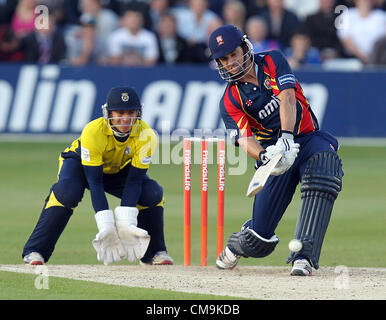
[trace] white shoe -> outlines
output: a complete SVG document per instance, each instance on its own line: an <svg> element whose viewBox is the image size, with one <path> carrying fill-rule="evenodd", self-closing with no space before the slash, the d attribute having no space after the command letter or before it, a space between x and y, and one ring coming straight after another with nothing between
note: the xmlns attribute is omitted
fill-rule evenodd
<svg viewBox="0 0 386 320"><path fill-rule="evenodd" d="M296 276L311 276L312 274L312 268L308 260L304 259L299 259L294 261L293 266L291 271L291 275Z"/></svg>
<svg viewBox="0 0 386 320"><path fill-rule="evenodd" d="M140 262L141 265L173 265L174 263L174 261L169 255L166 251L158 251L154 256L151 261L146 263L141 261Z"/></svg>
<svg viewBox="0 0 386 320"><path fill-rule="evenodd" d="M233 269L237 264L240 258L241 257L236 255L226 246L225 248L220 254L216 261L216 264L217 268L222 269Z"/></svg>
<svg viewBox="0 0 386 320"><path fill-rule="evenodd" d="M44 258L37 252L32 252L30 253L23 258L25 259L23 259L26 264L33 265L43 265L44 263Z"/></svg>

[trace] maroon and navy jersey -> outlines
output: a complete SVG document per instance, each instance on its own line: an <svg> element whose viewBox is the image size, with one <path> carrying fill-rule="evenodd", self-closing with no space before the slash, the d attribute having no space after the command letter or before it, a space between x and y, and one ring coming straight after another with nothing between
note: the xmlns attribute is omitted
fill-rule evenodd
<svg viewBox="0 0 386 320"><path fill-rule="evenodd" d="M226 128L235 144L239 138L253 136L263 144L270 144L276 141L280 132L281 127L279 111L280 101L276 96L282 91L289 88L295 88L296 106L296 121L294 131L295 137L300 136L318 130L318 123L305 96L288 63L279 50L258 53L254 56L259 87L251 83L238 81L229 83L220 102L220 112Z"/></svg>

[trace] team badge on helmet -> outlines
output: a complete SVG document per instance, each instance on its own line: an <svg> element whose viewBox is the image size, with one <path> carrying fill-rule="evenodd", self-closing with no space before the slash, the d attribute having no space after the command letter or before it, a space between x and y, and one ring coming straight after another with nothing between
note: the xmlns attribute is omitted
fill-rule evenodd
<svg viewBox="0 0 386 320"><path fill-rule="evenodd" d="M210 35L208 44L211 54L211 58L215 60L217 64L217 68L221 78L227 81L236 81L244 76L253 66L254 58L253 47L252 43L248 40L247 35L245 35L236 27L232 25L226 25L218 28ZM243 54L236 68L238 71L227 70L227 66L223 66L219 60L222 57L232 52L240 45L243 49Z"/></svg>
<svg viewBox="0 0 386 320"><path fill-rule="evenodd" d="M129 94L126 92L122 92L121 94L121 98L123 102L127 102L129 99Z"/></svg>
<svg viewBox="0 0 386 320"><path fill-rule="evenodd" d="M223 45L224 43L224 41L222 35L220 35L216 37L217 44L219 45Z"/></svg>

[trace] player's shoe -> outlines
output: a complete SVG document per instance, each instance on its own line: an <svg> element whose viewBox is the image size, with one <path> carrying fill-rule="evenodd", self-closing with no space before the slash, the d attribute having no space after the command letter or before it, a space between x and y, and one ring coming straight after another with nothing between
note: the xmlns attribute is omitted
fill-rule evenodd
<svg viewBox="0 0 386 320"><path fill-rule="evenodd" d="M220 254L216 261L216 264L217 268L222 269L233 269L237 264L240 258L240 256L236 255L226 246L225 248Z"/></svg>
<svg viewBox="0 0 386 320"><path fill-rule="evenodd" d="M291 275L294 276L311 276L312 274L312 268L310 264L307 259L299 259L294 261L293 266L291 271Z"/></svg>
<svg viewBox="0 0 386 320"><path fill-rule="evenodd" d="M32 252L23 257L25 264L34 265L43 265L44 263L44 258L37 252Z"/></svg>
<svg viewBox="0 0 386 320"><path fill-rule="evenodd" d="M140 264L143 265L172 265L174 264L174 260L171 258L167 252L168 251L158 251L149 262L144 262L140 261Z"/></svg>

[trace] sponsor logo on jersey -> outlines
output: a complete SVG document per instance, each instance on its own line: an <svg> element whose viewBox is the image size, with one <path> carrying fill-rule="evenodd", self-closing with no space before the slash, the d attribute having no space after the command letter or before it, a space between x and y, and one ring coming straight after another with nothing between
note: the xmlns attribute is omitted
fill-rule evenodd
<svg viewBox="0 0 386 320"><path fill-rule="evenodd" d="M83 146L81 146L81 159L88 162L90 161L90 151L86 148Z"/></svg>
<svg viewBox="0 0 386 320"><path fill-rule="evenodd" d="M144 158L141 160L141 161L142 164L147 165L145 164L150 164L152 157L153 156L149 156Z"/></svg>
<svg viewBox="0 0 386 320"><path fill-rule="evenodd" d="M294 84L296 83L295 78L296 77L292 74L285 74L287 75L280 76L278 79L279 84L282 85L290 83Z"/></svg>

